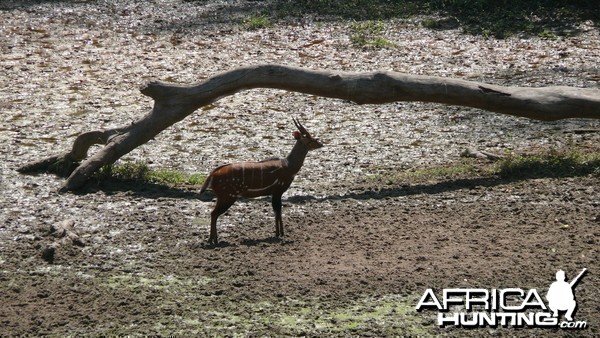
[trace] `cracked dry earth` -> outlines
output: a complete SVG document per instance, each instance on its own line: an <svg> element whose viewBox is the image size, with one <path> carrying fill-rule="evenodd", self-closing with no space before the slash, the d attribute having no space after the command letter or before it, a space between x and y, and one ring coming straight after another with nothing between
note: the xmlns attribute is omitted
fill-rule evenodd
<svg viewBox="0 0 600 338"><path fill-rule="evenodd" d="M479 172L423 177L401 173L464 165L459 155L464 148L519 154L538 149L597 151L600 138L598 121L580 120L540 122L493 114L474 109L419 103L357 106L346 102L274 90L253 90L226 97L198 111L121 160L148 162L151 168L206 173L220 163L284 156L293 147L291 115L298 116L311 132L325 142L324 148L311 152L284 199L285 239L274 239L274 222L269 199L240 200L219 221L219 235L224 244L214 248L206 246L212 197L195 186L93 180L79 193L57 194L63 179L48 175L24 176L15 171L23 163L68 149L76 134L86 130L124 125L149 110L151 103L136 90L151 78L190 83L241 65L271 62L318 68L363 71L383 69L419 74L457 77L505 85L535 86L562 85L598 88L599 29L584 23L580 35L549 40L523 36L499 40L464 35L455 30L437 31L425 29L412 19L387 20L385 37L396 44L388 49L364 49L351 45L348 23L309 15L299 24L284 18L261 30L247 30L239 23L264 2L166 1L25 2L0 6L0 141L0 335L91 335L346 336L599 336L600 317L599 292L600 179L596 176L505 179ZM585 267L588 271L576 288L577 319L589 323L584 331L520 328L478 329L438 328L435 311L414 311L418 300L427 288L537 289L543 298L558 269L566 270L569 280ZM469 164L486 168L487 162L472 160Z"/></svg>

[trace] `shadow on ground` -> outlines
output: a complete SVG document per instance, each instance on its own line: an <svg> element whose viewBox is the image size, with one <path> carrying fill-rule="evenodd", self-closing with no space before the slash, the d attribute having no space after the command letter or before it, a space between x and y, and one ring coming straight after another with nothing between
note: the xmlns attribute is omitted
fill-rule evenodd
<svg viewBox="0 0 600 338"><path fill-rule="evenodd" d="M181 0L186 3L204 9L200 11L190 12L189 17L176 20L157 20L145 23L147 29L180 32L190 29L218 24L230 25L232 29L242 27L244 20L253 17L263 17L268 18L267 26L279 21L289 19L303 24L307 15L315 16L317 21L343 21L380 20L417 17L421 24L429 28L441 30L461 28L467 34L490 36L502 38L517 34L532 35L548 38L575 35L581 31L581 23L589 22L596 26L600 20L600 7L595 0L564 1L556 0L536 0L530 1L508 0L501 1L487 0L431 0L427 1L407 0L392 1L384 0L277 0L233 1ZM0 10L26 9L38 5L78 6L85 2L81 1L55 0L28 0L14 2L4 1L0 2ZM136 4L135 0L121 4L121 6ZM115 10L120 5L115 5L105 10ZM161 9L168 12L168 8Z"/></svg>
<svg viewBox="0 0 600 338"><path fill-rule="evenodd" d="M531 179L577 177L600 174L600 158L582 162L567 157L553 161L543 158L524 161L502 167L497 175L492 175L475 177L453 178L431 182L412 184L405 182L398 182L385 187L374 190L369 187L368 183L363 183L352 191L343 195L337 194L322 196L307 195L295 196L289 196L286 200L292 203L304 203L316 201L358 199L356 200L379 199L409 196L425 194L432 195L459 190L480 187L493 187ZM173 198L192 199L210 203L215 197L210 190L200 195L200 187L188 185L182 186L174 186L135 180L110 179L96 180L77 193L82 194L93 193L101 191L107 194L126 192L136 196L153 199L168 197ZM373 186L381 187L380 182L373 182ZM267 196L260 199L267 199Z"/></svg>

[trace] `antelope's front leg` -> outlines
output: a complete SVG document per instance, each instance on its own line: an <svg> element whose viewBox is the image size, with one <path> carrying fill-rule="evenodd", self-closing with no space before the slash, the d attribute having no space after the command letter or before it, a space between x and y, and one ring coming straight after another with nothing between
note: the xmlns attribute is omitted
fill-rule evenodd
<svg viewBox="0 0 600 338"><path fill-rule="evenodd" d="M275 213L275 230L276 237L283 237L284 235L282 220L282 206L281 195L273 195L272 198L272 203L273 209Z"/></svg>
<svg viewBox="0 0 600 338"><path fill-rule="evenodd" d="M214 211L211 214L211 222L210 233L208 241L209 245L216 245L218 244L217 233L216 222L217 224L218 215L216 215Z"/></svg>

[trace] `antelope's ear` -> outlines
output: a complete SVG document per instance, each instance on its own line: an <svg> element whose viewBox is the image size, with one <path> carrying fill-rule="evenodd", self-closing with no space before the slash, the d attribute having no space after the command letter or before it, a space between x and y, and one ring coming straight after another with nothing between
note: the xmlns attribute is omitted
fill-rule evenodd
<svg viewBox="0 0 600 338"><path fill-rule="evenodd" d="M298 131L294 131L293 133L293 137L297 140L301 139L301 135L302 136L300 132Z"/></svg>

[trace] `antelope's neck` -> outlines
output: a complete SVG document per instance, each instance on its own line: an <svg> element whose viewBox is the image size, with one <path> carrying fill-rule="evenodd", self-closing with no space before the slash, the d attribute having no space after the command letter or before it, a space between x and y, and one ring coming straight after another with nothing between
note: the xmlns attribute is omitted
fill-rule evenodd
<svg viewBox="0 0 600 338"><path fill-rule="evenodd" d="M295 174L299 171L303 164L305 158L308 152L308 150L305 145L300 142L301 141L296 141L295 145L290 153L286 158L288 166L291 172Z"/></svg>

